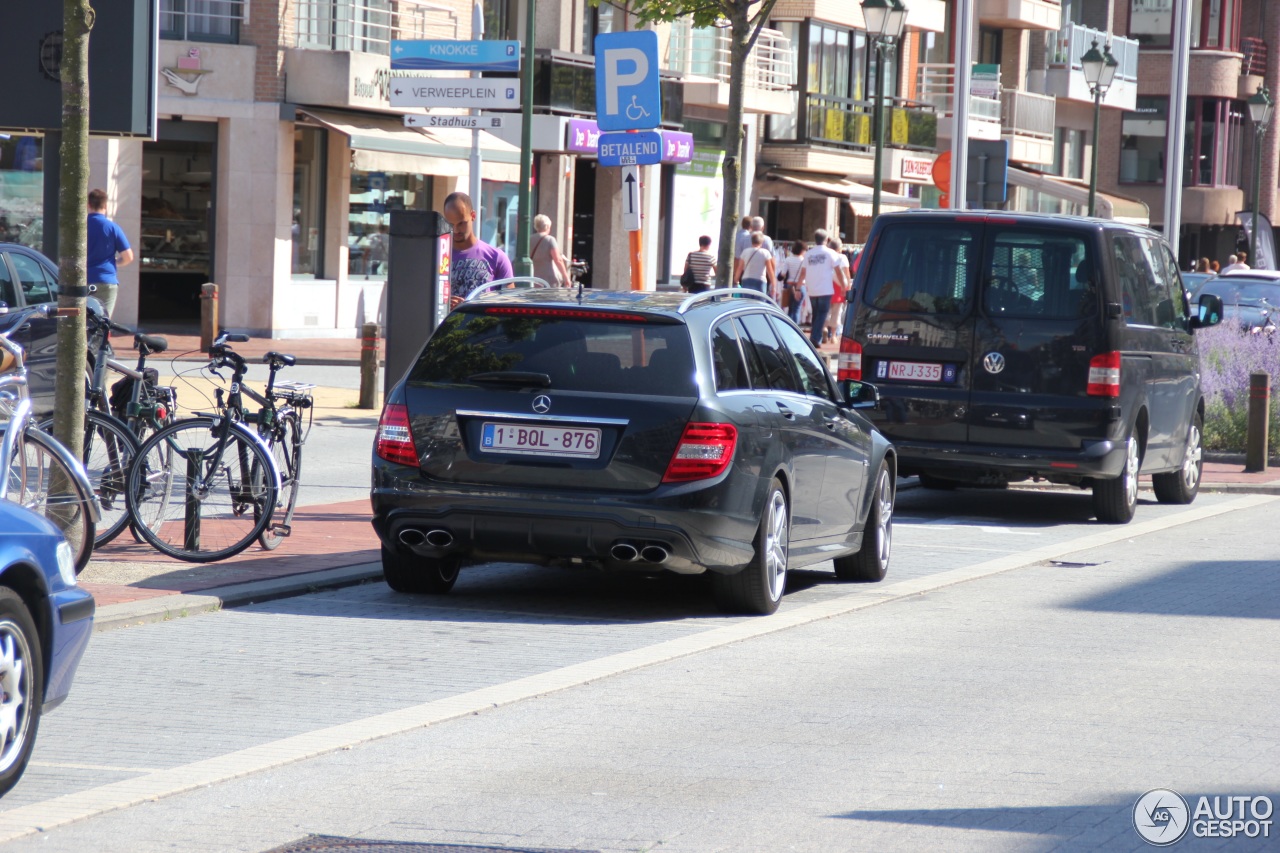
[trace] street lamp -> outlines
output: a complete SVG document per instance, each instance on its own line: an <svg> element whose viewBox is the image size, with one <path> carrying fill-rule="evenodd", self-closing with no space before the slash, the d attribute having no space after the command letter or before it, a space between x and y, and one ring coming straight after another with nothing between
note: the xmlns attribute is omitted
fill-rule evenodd
<svg viewBox="0 0 1280 853"><path fill-rule="evenodd" d="M1098 42L1094 40L1090 49L1081 58L1082 72L1093 96L1094 106L1091 169L1087 213L1091 216L1095 215L1098 164L1100 105L1114 78L1118 64L1107 46L1102 53L1098 49Z"/></svg>
<svg viewBox="0 0 1280 853"><path fill-rule="evenodd" d="M874 125L875 155L873 167L872 219L878 218L881 202L882 156L884 145L884 125L883 110L885 70L884 66L885 56L901 37L905 26L907 7L899 0L862 0L861 4L868 36L875 46L877 61Z"/></svg>
<svg viewBox="0 0 1280 853"><path fill-rule="evenodd" d="M1265 84L1261 84L1255 94L1248 99L1248 104L1255 131L1254 193L1250 242L1250 256L1253 266L1257 267L1259 262L1257 251L1258 219L1258 209L1260 205L1261 169L1261 150L1272 105Z"/></svg>

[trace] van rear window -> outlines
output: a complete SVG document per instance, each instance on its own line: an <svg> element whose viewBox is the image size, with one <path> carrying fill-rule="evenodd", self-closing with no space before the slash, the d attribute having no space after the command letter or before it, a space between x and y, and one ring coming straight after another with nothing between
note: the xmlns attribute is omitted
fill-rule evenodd
<svg viewBox="0 0 1280 853"><path fill-rule="evenodd" d="M1074 319L1095 314L1099 310L1092 253L1083 235L1072 234L1061 229L991 229L987 266L983 278L983 308L987 315L1052 319Z"/></svg>
<svg viewBox="0 0 1280 853"><path fill-rule="evenodd" d="M478 384L475 375L507 372L547 374L552 389L675 396L696 396L695 371L688 329L684 324L639 324L631 322L500 315L455 311L437 329L408 375L412 383Z"/></svg>
<svg viewBox="0 0 1280 853"><path fill-rule="evenodd" d="M904 223L883 230L875 246L864 292L864 299L867 304L886 311L919 314L965 314L970 308L981 246L976 228L968 224Z"/></svg>

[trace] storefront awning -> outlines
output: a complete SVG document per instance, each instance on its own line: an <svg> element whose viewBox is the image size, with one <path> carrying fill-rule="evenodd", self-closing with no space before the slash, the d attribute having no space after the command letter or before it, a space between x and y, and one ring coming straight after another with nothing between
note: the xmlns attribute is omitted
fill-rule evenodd
<svg viewBox="0 0 1280 853"><path fill-rule="evenodd" d="M479 132L482 157L482 176L490 181L519 182L519 149L488 132L451 128L407 128L401 118L368 113L344 112L307 108L298 110L304 119L342 133L350 139L353 167L362 171L401 172L456 177L468 175L472 135Z"/></svg>
<svg viewBox="0 0 1280 853"><path fill-rule="evenodd" d="M1088 185L1059 177L1024 170L1009 166L1008 171L1008 184L1043 193L1086 208L1088 202ZM1150 226L1149 210L1144 202L1098 191L1097 196L1097 213L1099 217L1137 225Z"/></svg>
<svg viewBox="0 0 1280 853"><path fill-rule="evenodd" d="M871 216L872 187L850 180L844 176L776 169L768 172L754 183L754 198L793 201L814 198L835 197L847 202L855 214L861 216ZM891 212L919 207L919 200L906 196L881 191L881 212Z"/></svg>

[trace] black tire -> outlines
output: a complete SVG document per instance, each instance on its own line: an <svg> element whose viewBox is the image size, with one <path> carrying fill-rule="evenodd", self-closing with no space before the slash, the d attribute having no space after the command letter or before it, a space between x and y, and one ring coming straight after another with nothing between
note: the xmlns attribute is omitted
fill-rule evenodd
<svg viewBox="0 0 1280 853"><path fill-rule="evenodd" d="M237 430L230 431L221 459L202 496L188 476L188 464L198 465L201 478L215 459L221 430L212 418L201 418L181 420L156 433L142 445L130 472L126 494L130 516L142 537L160 552L180 560L199 563L221 560L239 553L255 541L271 519L278 493L272 478L262 475L271 468L269 458L256 442Z"/></svg>
<svg viewBox="0 0 1280 853"><path fill-rule="evenodd" d="M275 550L284 540L284 535L273 532L274 523L291 525L300 486L301 452L302 445L300 429L296 413L289 411L280 414L270 443L274 459L281 473L282 485L272 523L265 528L258 538L260 546L265 550Z"/></svg>
<svg viewBox="0 0 1280 853"><path fill-rule="evenodd" d="M82 459L91 485L98 500L101 516L95 526L94 547L99 548L111 542L123 531L129 520L124 491L129 468L140 445L124 423L113 417L96 410L87 410ZM51 433L54 424L51 418L38 425L41 430Z"/></svg>
<svg viewBox="0 0 1280 853"><path fill-rule="evenodd" d="M1098 520L1103 523L1114 524L1126 524L1132 520L1136 511L1139 473L1141 462L1138 438L1131 434L1126 441L1126 461L1121 474L1115 478L1095 481L1093 485L1093 506Z"/></svg>
<svg viewBox="0 0 1280 853"><path fill-rule="evenodd" d="M0 717L13 720L12 728L0 729L0 797L11 790L21 778L30 759L38 731L44 697L44 667L40 639L31 614L22 598L9 587L0 587L0 708L4 712Z"/></svg>
<svg viewBox="0 0 1280 853"><path fill-rule="evenodd" d="M391 589L400 593L438 595L447 594L454 586L459 574L460 562L453 558L432 558L401 554L383 545L381 551L384 580Z"/></svg>
<svg viewBox="0 0 1280 853"><path fill-rule="evenodd" d="M929 490L950 491L954 490L961 485L958 481L941 478L931 474L922 472L917 476L921 487Z"/></svg>
<svg viewBox="0 0 1280 853"><path fill-rule="evenodd" d="M93 550L96 527L84 498L78 487L76 474L65 465L55 449L62 447L54 438L33 425L27 429L20 440L16 457L11 464L9 498L53 522L63 533L72 549L77 575L87 565Z"/></svg>
<svg viewBox="0 0 1280 853"><path fill-rule="evenodd" d="M1157 499L1160 503L1183 505L1192 503L1199 492L1203 468L1203 450L1202 446L1203 426L1203 419L1199 412L1195 412L1189 427L1185 454L1182 468L1178 471L1152 475L1153 485Z"/></svg>
<svg viewBox="0 0 1280 853"><path fill-rule="evenodd" d="M788 563L790 518L785 489L775 478L771 483L756 536L755 553L751 562L736 574L713 574L713 594L718 607L724 612L766 615L775 613L785 592Z"/></svg>
<svg viewBox="0 0 1280 853"><path fill-rule="evenodd" d="M886 576L891 553L895 484L888 463L882 463L876 478L860 550L856 553L834 559L835 574L840 580L864 582L879 582Z"/></svg>

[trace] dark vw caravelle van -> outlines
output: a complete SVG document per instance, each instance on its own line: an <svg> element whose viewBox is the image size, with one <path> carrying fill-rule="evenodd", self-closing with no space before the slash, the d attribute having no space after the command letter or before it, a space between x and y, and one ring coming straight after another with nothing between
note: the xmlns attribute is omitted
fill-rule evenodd
<svg viewBox="0 0 1280 853"><path fill-rule="evenodd" d="M1174 256L1159 234L1143 228L1092 218L980 211L916 211L878 217L852 288L839 357L839 379L866 380L879 387L883 405L870 416L898 449L900 475L918 474L923 486L940 489L1038 479L1092 489L1096 517L1108 523L1128 523L1136 508L1139 473L1152 474L1157 498L1166 503L1191 503L1200 487L1203 404L1195 330L1221 321L1221 301L1205 300L1192 317Z"/></svg>

